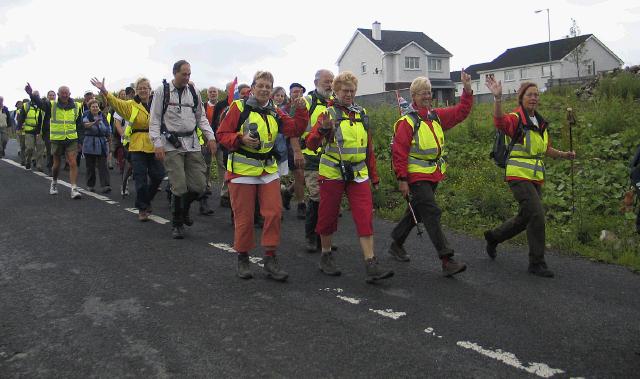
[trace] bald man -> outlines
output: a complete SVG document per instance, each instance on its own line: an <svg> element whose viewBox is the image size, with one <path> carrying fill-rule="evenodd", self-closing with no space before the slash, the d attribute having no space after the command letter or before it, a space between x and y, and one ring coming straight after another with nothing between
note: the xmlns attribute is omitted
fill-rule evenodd
<svg viewBox="0 0 640 379"><path fill-rule="evenodd" d="M77 167L76 155L78 151L78 136L77 129L83 127L82 122L82 111L81 104L76 104L71 97L70 91L67 86L62 86L57 90L58 101L40 99L38 96L34 96L34 92L28 82L24 89L30 97L32 103L39 107L50 120L49 136L51 144L51 150L53 158L52 174L53 178L49 192L52 196L58 194L57 182L61 160L61 156L64 155L70 167L71 199L80 199L81 195L77 187L78 165Z"/></svg>

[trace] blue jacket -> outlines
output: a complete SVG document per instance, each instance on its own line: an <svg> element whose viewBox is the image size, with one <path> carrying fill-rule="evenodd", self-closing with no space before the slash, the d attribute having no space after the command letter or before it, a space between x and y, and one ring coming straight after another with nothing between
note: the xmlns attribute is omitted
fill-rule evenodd
<svg viewBox="0 0 640 379"><path fill-rule="evenodd" d="M90 155L97 155L108 156L109 150L108 141L108 137L111 133L111 128L103 114L99 113L98 117L100 121L98 124L95 124L89 128L84 128L84 138L82 144L82 153ZM83 123L91 122L93 118L91 114L88 111L83 114Z"/></svg>

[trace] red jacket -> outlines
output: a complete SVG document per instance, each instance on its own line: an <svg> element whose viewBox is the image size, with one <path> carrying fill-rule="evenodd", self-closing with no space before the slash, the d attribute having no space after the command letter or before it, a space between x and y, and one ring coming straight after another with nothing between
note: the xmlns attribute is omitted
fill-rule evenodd
<svg viewBox="0 0 640 379"><path fill-rule="evenodd" d="M512 113L517 113L520 115L520 119L523 120L523 124L527 124L532 125L529 118L521 107L521 105L512 112L504 115L500 118L494 116L494 124L496 128L502 131L511 138L514 136L518 126L519 121L518 116ZM518 177L507 176L505 181L520 181L525 180L534 182L540 184L544 181L531 180ZM545 130L549 124L540 116L539 122L540 120L541 122L539 126L540 130ZM551 139L549 135L548 140L548 146L551 147Z"/></svg>
<svg viewBox="0 0 640 379"><path fill-rule="evenodd" d="M241 113L236 104L232 103L225 117L220 124L217 130L217 141L231 152L239 150L240 148L242 136L238 130L237 126ZM309 116L307 109L298 109L293 118L279 109L275 109L282 120L282 129L279 131L287 137L300 137L305 130L307 126ZM243 175L238 175L227 171L225 179L230 180ZM264 170L262 175L268 174Z"/></svg>
<svg viewBox="0 0 640 379"><path fill-rule="evenodd" d="M410 184L420 181L438 182L444 179L445 175L441 172L439 165L434 173L430 174L418 173L408 173L408 159L414 130L405 119L398 124L394 135L392 153L393 166L398 180L406 180ZM473 94L463 91L459 104L451 107L432 109L438 115L443 131L445 131L452 128L464 120L470 112L473 104ZM431 121L427 119L428 109L418 107L414 102L412 105L426 122L426 123L433 133Z"/></svg>
<svg viewBox="0 0 640 379"><path fill-rule="evenodd" d="M333 132L325 136L322 135L319 130L322 124L322 120L324 119L324 112L318 118L316 123L306 138L306 147L311 150L315 150L322 145L323 139L325 138L329 141L333 140ZM379 183L379 178L377 172L373 141L370 133L368 133L367 154L367 160L366 162L370 179L374 185ZM344 113L348 115L350 119L355 119L356 115L355 112L349 110L336 104L336 106L340 107ZM328 106L334 105L330 100Z"/></svg>

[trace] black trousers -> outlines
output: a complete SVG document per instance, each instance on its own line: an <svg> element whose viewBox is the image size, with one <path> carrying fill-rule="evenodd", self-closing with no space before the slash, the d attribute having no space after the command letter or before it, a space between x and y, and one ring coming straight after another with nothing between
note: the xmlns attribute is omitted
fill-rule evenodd
<svg viewBox="0 0 640 379"><path fill-rule="evenodd" d="M155 159L154 153L136 152L130 152L129 154L133 171L133 176L135 183L136 194L135 205L139 210L146 210L150 208L152 202L165 175L165 171L162 162Z"/></svg>
<svg viewBox="0 0 640 379"><path fill-rule="evenodd" d="M545 243L545 214L542 202L542 192L541 185L528 181L512 181L508 183L514 197L519 204L519 212L513 217L494 229L490 231L489 236L496 242L500 243L512 238L522 232L526 230L529 249L529 259L531 264L544 263Z"/></svg>
<svg viewBox="0 0 640 379"><path fill-rule="evenodd" d="M102 187L106 187L110 186L110 178L107 166L107 157L100 155L85 154L86 165L87 173L87 187L91 188L95 187L96 181L96 165L100 179L100 183Z"/></svg>
<svg viewBox="0 0 640 379"><path fill-rule="evenodd" d="M411 196L411 205L413 208L418 222L422 222L440 258L454 256L454 251L450 247L441 227L441 217L442 211L438 206L435 199L435 192L437 187L437 183L426 181L421 181L409 185ZM415 225L412 214L407 206L404 216L392 231L391 236L396 243L402 245L410 234Z"/></svg>

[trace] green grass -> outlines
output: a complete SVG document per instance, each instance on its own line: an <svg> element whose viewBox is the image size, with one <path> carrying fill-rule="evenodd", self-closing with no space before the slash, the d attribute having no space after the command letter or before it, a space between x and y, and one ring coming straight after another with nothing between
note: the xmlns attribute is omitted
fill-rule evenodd
<svg viewBox="0 0 640 379"><path fill-rule="evenodd" d="M574 165L573 200L572 196L571 161L546 159L547 175L543 191L543 198L546 210L546 239L552 250L584 256L595 260L623 265L635 270L640 270L640 237L635 233L634 214L621 214L619 208L624 191L629 187L627 164L640 140L640 129L637 122L640 117L640 104L629 99L631 95L637 97L640 79L624 76L614 80L602 80L597 96L591 101L579 101L571 89L542 94L539 112L550 122L550 134L553 146L562 150L569 150L569 131L566 122L566 107L573 107L579 122L572 132L574 148L579 156ZM504 180L504 171L495 166L488 156L493 142L492 104L476 104L468 119L445 134L449 165L446 179L438 187L437 199L443 211L443 224L450 228L480 237L485 229L493 227L517 213L517 206ZM369 110L380 178L380 189L373 195L377 215L392 220L399 220L404 210L404 202L397 190L397 184L390 166L390 143L394 123L398 117L398 109L385 106ZM612 243L599 241L601 230L611 231L619 238ZM515 102L509 101L504 104L505 112L515 108ZM527 243L524 233L514 239L515 243Z"/></svg>

